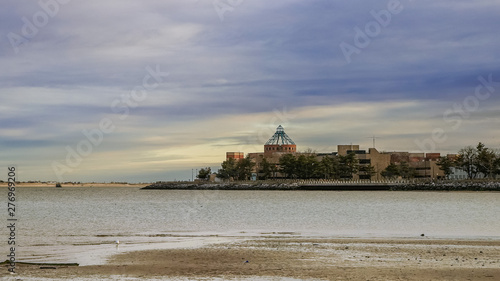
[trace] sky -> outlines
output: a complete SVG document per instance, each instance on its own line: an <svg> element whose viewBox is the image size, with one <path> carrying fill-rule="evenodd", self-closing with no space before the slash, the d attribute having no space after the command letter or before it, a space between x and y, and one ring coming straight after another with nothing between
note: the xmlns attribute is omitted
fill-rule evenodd
<svg viewBox="0 0 500 281"><path fill-rule="evenodd" d="M333 152L339 144L358 144L364 149L374 146L380 151L398 151L456 153L460 148L482 142L492 149L500 148L500 35L500 2L493 0L464 1L386 0L381 1L287 0L185 0L120 0L96 1L45 0L35 1L4 0L0 12L0 161L2 167L16 166L19 180L109 182L113 181L150 182L165 180L190 180L197 168L210 167L216 172L228 151L259 152L280 124L302 152L310 148L319 152ZM0 178L7 179L7 168Z"/></svg>

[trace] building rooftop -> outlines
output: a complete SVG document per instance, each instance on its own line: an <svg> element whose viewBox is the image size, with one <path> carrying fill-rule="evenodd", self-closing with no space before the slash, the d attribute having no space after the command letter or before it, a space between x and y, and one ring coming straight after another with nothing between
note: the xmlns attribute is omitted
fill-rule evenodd
<svg viewBox="0 0 500 281"><path fill-rule="evenodd" d="M265 145L295 145L295 144L291 138L285 133L284 128L280 125L279 125L276 130L275 134L267 141Z"/></svg>

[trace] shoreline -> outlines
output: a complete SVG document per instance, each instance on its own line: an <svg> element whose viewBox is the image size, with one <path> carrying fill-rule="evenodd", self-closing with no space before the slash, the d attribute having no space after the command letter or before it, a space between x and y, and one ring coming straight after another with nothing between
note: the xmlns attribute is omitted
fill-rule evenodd
<svg viewBox="0 0 500 281"><path fill-rule="evenodd" d="M208 245L200 247L153 250L144 250L115 254L105 265L70 267L58 266L51 270L44 270L35 265L19 265L17 277L40 278L95 278L105 280L109 275L143 278L167 278L191 280L205 280L211 278L226 280L245 278L249 280L271 280L268 278L292 278L307 280L340 280L500 280L500 240L441 239L411 238L388 239L384 238L311 238L289 237L262 237L262 238Z"/></svg>
<svg viewBox="0 0 500 281"><path fill-rule="evenodd" d="M140 188L144 190L263 190L296 191L313 191L317 190L326 191L330 190L333 191L477 191L500 192L500 182L474 181L446 182L370 182L342 181L338 182L324 181L275 181L221 182L217 183L211 182L200 182L159 182Z"/></svg>
<svg viewBox="0 0 500 281"><path fill-rule="evenodd" d="M148 183L140 183L138 184L134 183L62 183L61 188L82 187L93 187L97 188L120 187L136 187L140 188L144 187L148 185ZM56 188L56 183L28 182L16 182L16 187L21 187L25 188L30 187L45 187ZM0 183L0 187L8 187L8 182Z"/></svg>
<svg viewBox="0 0 500 281"><path fill-rule="evenodd" d="M267 181L258 181L214 182L199 181L142 183L62 183L62 187L56 187L55 183L27 182L22 182L16 183L16 187L35 187L62 188L83 187L100 188L123 187L134 187L144 190L230 190L295 191L444 191L448 192L459 191L482 192L500 192L500 181L453 181L431 182L388 182L334 181L336 182L319 180L315 181L269 180ZM0 187L7 187L9 183L3 182Z"/></svg>

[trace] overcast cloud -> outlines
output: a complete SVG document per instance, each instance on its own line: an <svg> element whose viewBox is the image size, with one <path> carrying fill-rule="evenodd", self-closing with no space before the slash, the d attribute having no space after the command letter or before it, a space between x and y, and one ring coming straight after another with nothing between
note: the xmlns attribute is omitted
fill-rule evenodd
<svg viewBox="0 0 500 281"><path fill-rule="evenodd" d="M83 1L53 0L27 1L5 0L0 11L0 97L0 160L2 166L17 165L22 180L109 181L145 181L191 179L191 170L209 166L216 170L228 151L258 152L280 123L301 150L335 151L338 144L360 144L364 150L373 144L369 136L377 135L377 148L382 151L418 151L452 153L466 145L474 145L481 140L490 148L500 148L499 131L500 83L480 83L479 76L485 81L500 81L500 39L498 35L500 2L491 0L465 1L395 1L325 1L196 0L190 1ZM83 132L99 130L102 121L111 132L102 132L102 140L95 139L90 151L76 160L68 156L68 150L84 149L82 141L90 142ZM436 130L442 133L440 138L427 142ZM131 92L146 84L146 92ZM462 115L456 112L462 106Z"/></svg>

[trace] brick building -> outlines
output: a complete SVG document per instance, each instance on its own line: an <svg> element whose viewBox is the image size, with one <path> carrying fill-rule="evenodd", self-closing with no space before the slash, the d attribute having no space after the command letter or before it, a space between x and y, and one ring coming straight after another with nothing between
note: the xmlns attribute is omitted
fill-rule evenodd
<svg viewBox="0 0 500 281"><path fill-rule="evenodd" d="M359 162L359 166L372 166L374 170L374 174L370 175L359 173L353 176L353 180L363 179L380 180L384 179L381 173L392 163L399 164L406 162L410 167L414 169L416 178L427 178L434 179L444 177L444 173L436 163L440 157L440 153L426 153L394 152L380 152L375 148L369 148L368 151L360 149L359 145L337 145L337 152L321 153L315 153L316 158L319 162L324 157L330 157L340 155L344 156L350 153L354 153ZM279 159L286 154L296 154L294 155L306 154L310 155L310 153L303 153L297 152L297 146L293 140L286 134L283 127L279 125L274 134L264 145L264 152L248 153L248 155L255 164L254 173L256 177L262 168L263 158L274 167L273 178L280 178L285 176L279 173ZM244 158L244 152L226 152L226 160L231 158L236 159L240 159Z"/></svg>

